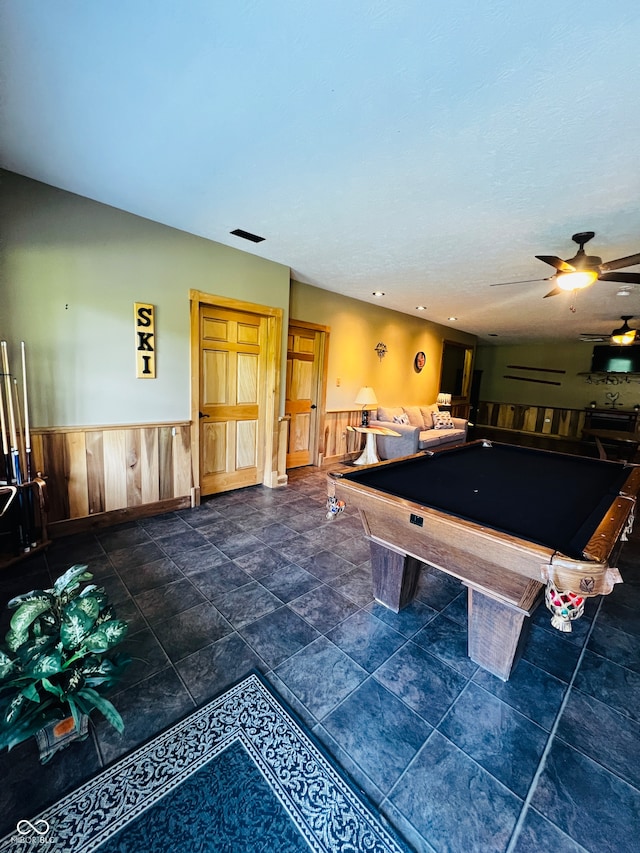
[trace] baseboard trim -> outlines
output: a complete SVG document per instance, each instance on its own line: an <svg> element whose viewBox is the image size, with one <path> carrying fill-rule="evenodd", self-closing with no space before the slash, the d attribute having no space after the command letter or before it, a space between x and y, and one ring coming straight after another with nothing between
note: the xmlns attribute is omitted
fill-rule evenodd
<svg viewBox="0 0 640 853"><path fill-rule="evenodd" d="M72 519L67 519L48 523L47 528L51 540L67 536L110 527L119 524L191 507L191 495L164 500L139 506L118 509Z"/></svg>

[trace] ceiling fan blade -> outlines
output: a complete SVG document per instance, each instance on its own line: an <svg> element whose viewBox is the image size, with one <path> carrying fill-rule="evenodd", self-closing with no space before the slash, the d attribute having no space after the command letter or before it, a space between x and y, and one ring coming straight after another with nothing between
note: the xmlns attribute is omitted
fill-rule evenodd
<svg viewBox="0 0 640 853"><path fill-rule="evenodd" d="M629 284L640 284L640 273L633 273L615 272L613 273L601 273L598 278L603 281L623 282Z"/></svg>
<svg viewBox="0 0 640 853"><path fill-rule="evenodd" d="M563 292L565 293L568 291L564 291L560 288L556 287L546 294L543 298L545 298L553 296L562 294Z"/></svg>
<svg viewBox="0 0 640 853"><path fill-rule="evenodd" d="M526 283L531 283L551 280L548 278L540 278L532 280L521 280L491 284L490 286L497 286L514 285Z"/></svg>
<svg viewBox="0 0 640 853"><path fill-rule="evenodd" d="M538 259L554 267L561 272L571 272L575 270L575 267L563 260L555 256L534 256Z"/></svg>
<svg viewBox="0 0 640 853"><path fill-rule="evenodd" d="M640 264L640 253L638 253L633 255L609 261L601 264L601 269L604 271L610 271Z"/></svg>

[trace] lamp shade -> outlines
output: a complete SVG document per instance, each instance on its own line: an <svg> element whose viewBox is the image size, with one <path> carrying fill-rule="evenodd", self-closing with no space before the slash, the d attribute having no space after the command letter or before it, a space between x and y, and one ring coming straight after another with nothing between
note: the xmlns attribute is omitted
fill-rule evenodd
<svg viewBox="0 0 640 853"><path fill-rule="evenodd" d="M378 401L373 388L369 386L362 386L360 389L354 402L358 405L365 406L372 406L377 405Z"/></svg>
<svg viewBox="0 0 640 853"><path fill-rule="evenodd" d="M559 272L556 276L556 283L558 288L567 291L582 289L591 285L598 279L598 272L594 270L577 270L573 272Z"/></svg>

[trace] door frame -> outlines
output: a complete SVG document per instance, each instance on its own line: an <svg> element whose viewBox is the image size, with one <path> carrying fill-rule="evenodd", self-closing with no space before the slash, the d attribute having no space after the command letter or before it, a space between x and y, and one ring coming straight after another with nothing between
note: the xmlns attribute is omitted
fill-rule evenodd
<svg viewBox="0 0 640 853"><path fill-rule="evenodd" d="M265 306L196 290L190 290L191 407L191 418L192 472L194 487L192 505L200 504L200 427L199 422L200 400L200 305L210 306L252 314L265 318L267 326L267 341L263 355L266 387L264 412L259 415L264 424L264 446L260 452L264 453L262 485L276 487L283 484L278 479L278 415L279 411L282 357L282 337L284 310L280 308Z"/></svg>
<svg viewBox="0 0 640 853"><path fill-rule="evenodd" d="M324 430L326 407L326 398L328 366L330 327L300 320L289 317L287 331L291 326L305 328L320 333L320 346L318 370L315 386L317 421L317 426L310 454L312 466L322 466L325 452L325 439Z"/></svg>

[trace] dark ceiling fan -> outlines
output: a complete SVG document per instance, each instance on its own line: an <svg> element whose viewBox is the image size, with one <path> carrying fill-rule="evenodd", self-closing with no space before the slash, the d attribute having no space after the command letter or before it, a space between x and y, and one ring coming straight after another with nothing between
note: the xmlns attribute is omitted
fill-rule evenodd
<svg viewBox="0 0 640 853"><path fill-rule="evenodd" d="M580 333L580 340L586 342L609 342L615 345L626 346L634 343L636 339L637 331L629 326L628 321L634 318L632 315L624 315L619 318L623 321L623 325L615 329L609 334L593 333Z"/></svg>
<svg viewBox="0 0 640 853"><path fill-rule="evenodd" d="M620 269L640 264L640 253L604 262L597 256L587 256L583 246L595 236L595 232L580 232L573 235L572 240L580 246L574 258L564 260L555 256L534 256L538 259L556 268L556 273L548 278L540 279L498 283L489 286L497 286L530 283L537 281L554 281L556 286L543 297L545 298L557 295L567 291L575 291L589 286L597 280L619 282L629 285L640 284L640 273L616 272Z"/></svg>

